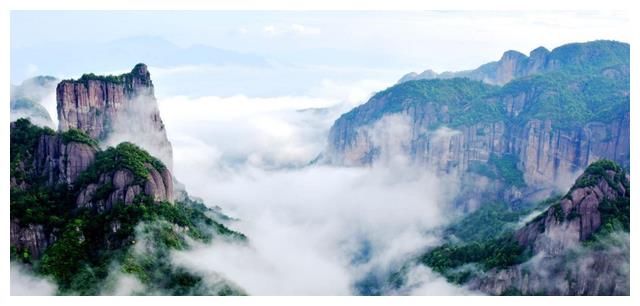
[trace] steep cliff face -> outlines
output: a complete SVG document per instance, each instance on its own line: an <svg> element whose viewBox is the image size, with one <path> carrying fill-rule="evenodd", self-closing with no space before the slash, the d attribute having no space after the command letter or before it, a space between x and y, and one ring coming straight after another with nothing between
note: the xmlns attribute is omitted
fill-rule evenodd
<svg viewBox="0 0 640 306"><path fill-rule="evenodd" d="M601 41L577 46L567 45L549 53L542 49L535 49L530 58L511 52L506 54L497 73L503 79L514 79L500 88L461 78L407 81L376 94L366 103L341 116L331 127L326 157L331 163L355 166L370 164L385 155L385 141L375 135L375 127L392 118L395 126L406 126L404 134L388 136L394 139L406 139L394 154L407 156L413 161L447 173L487 172L487 167L493 168L491 158L497 163L515 158L515 171L520 172L528 186L567 186L590 162L606 157L628 167L630 157L629 86L628 64L617 65L618 61L628 63L628 45L616 43L611 46L612 50L604 49ZM550 72L515 79L521 70L545 72L548 65L558 68ZM603 57L600 53L618 55L623 57ZM627 53L620 51L620 45L626 46ZM591 62L585 59L585 54L592 56Z"/></svg>
<svg viewBox="0 0 640 306"><path fill-rule="evenodd" d="M77 80L64 80L57 85L57 108L59 120L59 130L65 131L71 128L75 128L108 145L115 145L124 141L130 141L138 144L159 158L171 168L172 164L172 149L166 135L165 127L160 117L151 77L146 65L138 63L131 72L117 76L98 76L91 74L86 74Z"/></svg>
<svg viewBox="0 0 640 306"><path fill-rule="evenodd" d="M38 144L35 150L34 167L36 175L46 177L48 185L65 184L72 186L78 176L94 162L95 156L98 150L96 144L73 141L62 135L44 135L40 137Z"/></svg>
<svg viewBox="0 0 640 306"><path fill-rule="evenodd" d="M18 220L12 219L10 223L10 245L14 248L26 251L26 256L33 259L40 258L46 249L48 247L54 242L56 237L49 231L45 231L44 225L34 224L21 225Z"/></svg>
<svg viewBox="0 0 640 306"><path fill-rule="evenodd" d="M592 164L578 179L572 189L564 197L526 225L515 232L514 237L519 245L534 254L533 258L525 263L500 269L494 269L470 282L470 287L494 294L511 294L582 295L629 295L629 220L630 188L629 179L622 168L610 161L603 160Z"/></svg>
<svg viewBox="0 0 640 306"><path fill-rule="evenodd" d="M504 53L500 60L485 64L473 70L453 72L444 72L439 74L429 70L419 74L412 72L402 77L398 83L414 80L428 79L464 77L497 85L503 85L515 79L540 73L551 72L579 66L598 69L602 67L628 63L628 61L617 60L629 56L628 45L613 41L594 41L585 43L574 43L561 46L550 51L543 47L539 47L531 51L529 57L517 51L511 50Z"/></svg>
<svg viewBox="0 0 640 306"><path fill-rule="evenodd" d="M573 178L573 174L577 173L586 167L590 163L603 158L611 159L628 167L630 160L630 123L629 118L630 112L620 114L608 122L589 122L583 127L567 130L554 129L552 121L548 120L532 120L526 123L524 127L513 127L513 133L508 141L511 149L519 158L526 181L530 184L543 184L551 182L561 182Z"/></svg>

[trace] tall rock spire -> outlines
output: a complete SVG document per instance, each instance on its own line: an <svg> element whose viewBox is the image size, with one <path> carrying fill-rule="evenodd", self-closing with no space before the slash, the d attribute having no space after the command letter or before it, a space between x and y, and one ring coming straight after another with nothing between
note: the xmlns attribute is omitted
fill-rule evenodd
<svg viewBox="0 0 640 306"><path fill-rule="evenodd" d="M72 128L81 130L92 137L107 145L115 145L124 141L129 141L139 145L164 162L172 170L172 147L166 135L165 127L160 116L153 85L147 66L141 63L135 66L131 72L116 76L100 76L92 74L86 74L77 80L64 80L57 85L57 109L59 121L59 128L62 132Z"/></svg>

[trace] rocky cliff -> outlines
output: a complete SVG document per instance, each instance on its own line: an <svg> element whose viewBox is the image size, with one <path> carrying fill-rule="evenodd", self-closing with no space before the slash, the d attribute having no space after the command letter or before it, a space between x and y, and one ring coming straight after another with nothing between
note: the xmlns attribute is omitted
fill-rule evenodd
<svg viewBox="0 0 640 306"><path fill-rule="evenodd" d="M126 288L128 294L199 295L230 295L245 294L241 289L220 277L207 279L174 265L170 257L173 251L190 248L192 241L209 242L214 238L242 242L246 237L227 228L220 212L192 199L182 189L178 200L174 198L174 179L171 173L172 153L153 92L153 86L146 65L138 64L131 72L118 76L83 75L79 80L67 80L59 83L57 89L59 131L34 125L24 118L11 123L11 234L11 260L22 264L33 273L55 281L59 294L104 295L121 290L112 286L114 278L135 279L136 288Z"/></svg>
<svg viewBox="0 0 640 306"><path fill-rule="evenodd" d="M470 287L494 294L524 294L569 295L629 295L629 225L630 191L629 178L621 167L610 161L602 160L590 165L568 193L544 212L515 232L514 237L518 244L533 255L531 260L518 265L492 270L470 282Z"/></svg>
<svg viewBox="0 0 640 306"><path fill-rule="evenodd" d="M629 56L628 45L612 41L603 40L584 43L577 43L567 44L556 48L551 51L541 46L531 51L528 56L515 50L506 51L498 61L487 63L473 70L437 73L432 70L427 70L419 74L414 72L407 74L400 79L398 83L414 80L427 79L445 79L459 77L464 77L497 85L503 85L515 79L541 73L551 72L579 66L584 67L597 67L601 64L608 66L629 63L622 58Z"/></svg>
<svg viewBox="0 0 640 306"><path fill-rule="evenodd" d="M64 184L72 186L81 173L85 170L94 162L95 156L99 149L95 143L76 141L68 137L69 133L65 133L58 135L44 135L40 137L34 155L34 165L35 175L45 177L48 185Z"/></svg>
<svg viewBox="0 0 640 306"><path fill-rule="evenodd" d="M114 148L111 148L100 154L98 162L88 170L78 191L75 203L78 208L88 208L103 211L109 210L119 204L129 205L139 201L139 197L147 197L154 202L173 202L173 180L170 172L164 165L131 143L123 143Z"/></svg>
<svg viewBox="0 0 640 306"><path fill-rule="evenodd" d="M103 151L98 148L97 142L79 130L73 129L56 133L46 128L41 128L30 124L28 120L21 119L11 124L11 197L12 203L11 226L11 244L14 248L27 250L33 259L39 258L47 247L57 239L55 232L60 229L48 221L50 217L46 212L67 215L81 209L88 209L100 212L108 211L119 204L128 205L148 200L153 203L173 202L173 181L171 173L163 163L131 143L124 143Z"/></svg>
<svg viewBox="0 0 640 306"><path fill-rule="evenodd" d="M481 82L458 78L407 81L375 94L368 102L341 116L331 127L326 157L330 163L346 165L367 165L391 155L403 155L415 162L429 166L440 172L462 174L472 172L499 179L501 169L512 177L521 176L528 186L568 186L573 178L590 163L601 158L613 159L628 168L630 155L629 90L628 44L595 42L560 47L549 53L536 49L529 59L511 52L505 55L503 66L512 68L499 70L500 79L512 80L503 86L491 86ZM518 78L520 66L543 73ZM513 161L512 170L503 167Z"/></svg>
<svg viewBox="0 0 640 306"><path fill-rule="evenodd" d="M28 257L30 259L36 259L41 257L48 246L49 247L55 241L56 237L49 231L45 231L44 225L36 224L31 224L21 225L18 219L12 219L10 223L10 244L12 248L25 252L24 257Z"/></svg>
<svg viewBox="0 0 640 306"><path fill-rule="evenodd" d="M591 238L594 233L604 224L608 226L614 226L613 221L608 219L613 216L604 215L610 213L605 206L620 201L629 200L630 194L630 186L629 179L622 168L609 161L602 160L592 164L579 178L571 190L557 203L515 233L515 237L520 245L530 247L536 253L544 252L549 255L557 255L566 249Z"/></svg>
<svg viewBox="0 0 640 306"><path fill-rule="evenodd" d="M99 76L92 74L86 74L77 80L64 80L57 85L57 107L59 122L59 130L65 131L71 128L79 129L91 137L109 145L115 145L124 141L129 141L139 145L161 159L171 170L172 166L172 149L166 135L165 127L160 116L154 92L153 83L146 65L140 63L134 67L132 71L118 76Z"/></svg>

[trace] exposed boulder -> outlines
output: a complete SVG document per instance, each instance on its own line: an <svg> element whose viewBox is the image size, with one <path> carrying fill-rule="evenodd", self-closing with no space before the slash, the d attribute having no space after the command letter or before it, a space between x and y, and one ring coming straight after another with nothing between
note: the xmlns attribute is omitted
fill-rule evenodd
<svg viewBox="0 0 640 306"><path fill-rule="evenodd" d="M170 202L173 201L173 188L171 180L165 181L163 177L171 177L169 172L166 168L161 173L149 164L145 164L145 168L150 172L148 179L142 182L136 179L135 175L128 169L120 169L114 172L101 174L97 182L91 183L80 190L76 199L76 205L80 208L90 208L97 209L101 211L108 210L112 208L119 203L127 205L134 203L138 196L149 196L154 202L166 201Z"/></svg>
<svg viewBox="0 0 640 306"><path fill-rule="evenodd" d="M173 202L174 196L172 175L166 166L143 150L132 143L123 143L115 147L99 153L95 163L88 169L81 183L76 199L76 206L80 208L90 208L102 211L108 210L121 203L127 205L134 203L141 197L147 197L154 202Z"/></svg>

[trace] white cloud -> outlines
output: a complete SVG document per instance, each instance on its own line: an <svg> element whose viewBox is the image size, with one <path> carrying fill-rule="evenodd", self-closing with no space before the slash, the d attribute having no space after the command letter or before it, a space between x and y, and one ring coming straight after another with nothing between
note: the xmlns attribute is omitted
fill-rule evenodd
<svg viewBox="0 0 640 306"><path fill-rule="evenodd" d="M202 275L222 275L254 295L301 294L338 295L358 293L353 286L371 273L383 275L398 267L425 247L437 243L438 237L424 233L447 222L450 196L455 194L457 180L450 177L437 177L430 172L411 167L406 164L386 161L371 168L337 168L319 165L302 167L325 149L328 128L342 112L350 107L344 96L337 95L333 98L291 97L253 98L244 96L191 98L185 97L160 98L159 104L174 150L176 177L186 185L190 193L203 198L212 205L220 205L225 211L243 220L231 226L249 236L249 246L217 242L174 254L175 263L197 271ZM392 144L406 132L401 125L378 134L376 141ZM386 130L390 126L377 127Z"/></svg>
<svg viewBox="0 0 640 306"><path fill-rule="evenodd" d="M263 32L269 35L275 35L279 33L278 29L273 25L268 25L263 27Z"/></svg>
<svg viewBox="0 0 640 306"><path fill-rule="evenodd" d="M342 100L347 103L350 108L364 103L376 92L390 87L393 84L385 81L369 79L358 80L353 82L340 82L330 79L323 79L318 86L312 87L309 91L309 95L329 98L333 99ZM345 112L349 110L346 108Z"/></svg>
<svg viewBox="0 0 640 306"><path fill-rule="evenodd" d="M407 274L407 282L406 287L410 290L406 294L415 295L431 296L446 295L483 295L481 292L473 291L463 287L459 287L447 282L446 280L431 270L424 266L423 265L413 266Z"/></svg>
<svg viewBox="0 0 640 306"><path fill-rule="evenodd" d="M313 159L323 150L326 131L338 113L330 108L339 102L334 100L304 97L252 98L242 96L232 97L204 97L196 98L180 97L160 98L159 104L165 125L168 127L168 135L174 146L174 151L177 177L189 177L198 169L218 170L222 167L248 162L255 166L268 167L304 165ZM195 150L204 150L210 154L204 160L194 157Z"/></svg>
<svg viewBox="0 0 640 306"><path fill-rule="evenodd" d="M447 220L448 195L456 185L449 180L436 177L428 172L407 168L402 169L383 166L371 168L339 168L315 166L294 170L265 171L253 168L246 168L222 178L213 175L207 180L208 190L199 190L198 195L224 208L242 220L232 226L248 235L250 244L246 246L218 242L174 255L175 262L193 270L219 273L245 289L249 294L264 295L316 295L354 294L353 285L372 271L389 272L393 267L397 267L427 245L432 245L438 240L433 236L423 234L428 230L444 224ZM352 263L364 251L367 259L357 264ZM366 251L362 247L365 243L370 246Z"/></svg>
<svg viewBox="0 0 640 306"><path fill-rule="evenodd" d="M14 296L30 296L53 295L57 292L57 287L54 283L46 279L35 276L20 264L12 262L10 268L10 293Z"/></svg>
<svg viewBox="0 0 640 306"><path fill-rule="evenodd" d="M294 24L284 25L272 25L274 24L267 25L262 28L263 33L270 37L279 36L296 36L300 37L305 36L317 35L321 33L321 30L318 28L295 23Z"/></svg>
<svg viewBox="0 0 640 306"><path fill-rule="evenodd" d="M409 129L405 117L392 117L369 129L378 145L385 145L394 158L384 159L373 168L336 168L318 165L303 167L325 149L328 130L336 118L354 106L365 102L375 91L386 88L390 84L373 80L342 82L325 79L320 84L309 91L310 96L250 97L240 95L227 97L207 96L194 98L183 96L159 97L159 105L170 139L174 146L174 173L187 187L190 193L205 199L207 203L222 206L226 212L243 220L232 226L248 236L250 244L246 246L217 242L173 255L176 263L205 275L220 275L236 283L250 294L266 295L295 294L355 294L356 284L372 274L382 277L397 268L425 247L437 243L438 237L424 233L447 222L450 196L455 194L457 180L450 177L437 177L430 172L408 166L400 142L406 139Z"/></svg>
<svg viewBox="0 0 640 306"><path fill-rule="evenodd" d="M39 69L37 65L32 64L28 64L26 68L26 73L24 74L28 77L32 77L35 76L39 73Z"/></svg>
<svg viewBox="0 0 640 306"><path fill-rule="evenodd" d="M321 32L319 28L316 28L299 24L292 24L291 27L292 32L303 35L311 35L320 34Z"/></svg>
<svg viewBox="0 0 640 306"><path fill-rule="evenodd" d="M114 267L110 272L108 277L108 281L109 285L105 287L101 293L102 295L117 296L125 296L138 294L143 293L148 290L144 284L138 279L134 276L130 274L121 273L118 269L120 267Z"/></svg>

